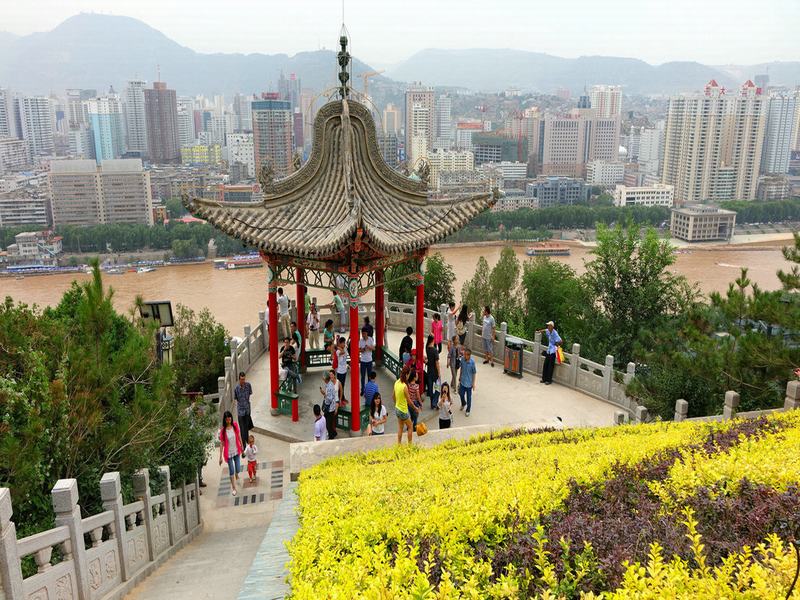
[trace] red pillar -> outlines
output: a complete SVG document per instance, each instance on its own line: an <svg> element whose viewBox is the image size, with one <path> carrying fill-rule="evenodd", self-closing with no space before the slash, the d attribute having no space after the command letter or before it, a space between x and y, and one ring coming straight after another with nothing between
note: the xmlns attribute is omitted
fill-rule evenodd
<svg viewBox="0 0 800 600"><path fill-rule="evenodd" d="M306 289L302 282L304 273L303 269L298 267L296 270L296 278L297 282L296 291L297 319L297 327L303 341L303 346L300 350L300 355L299 357L302 371L305 372L307 361L306 353L305 324L306 317L305 312L305 293Z"/></svg>
<svg viewBox="0 0 800 600"><path fill-rule="evenodd" d="M423 388L424 374L424 362L423 358L425 349L424 322L424 281L421 276L418 281L416 293L416 308L415 312L416 316L416 353L418 376L421 389Z"/></svg>
<svg viewBox="0 0 800 600"><path fill-rule="evenodd" d="M350 296L350 303L349 313L350 329L350 391L351 413L351 431L356 432L360 431L360 385L359 334L359 315L358 310L359 298Z"/></svg>
<svg viewBox="0 0 800 600"><path fill-rule="evenodd" d="M384 279L384 271L376 271L375 304L375 322L376 338L375 336L376 345L375 354L376 362L382 362L383 358L382 351L385 341L385 304L384 287L383 283Z"/></svg>
<svg viewBox="0 0 800 600"><path fill-rule="evenodd" d="M278 357L279 347L278 334L277 284L274 280L274 272L269 264L267 264L268 274L268 322L269 344L270 384L271 414L278 415L278 398L279 380Z"/></svg>

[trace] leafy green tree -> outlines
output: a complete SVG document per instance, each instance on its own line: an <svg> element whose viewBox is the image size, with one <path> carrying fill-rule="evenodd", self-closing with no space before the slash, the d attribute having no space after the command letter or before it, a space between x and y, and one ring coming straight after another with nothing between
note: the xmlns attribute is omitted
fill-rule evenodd
<svg viewBox="0 0 800 600"><path fill-rule="evenodd" d="M785 290L790 291L795 291L800 290L800 268L797 263L800 263L800 233L794 232L794 246L788 246L783 248L783 254L786 259L791 262L796 263L787 273L782 270L777 271L777 276L782 283Z"/></svg>
<svg viewBox="0 0 800 600"><path fill-rule="evenodd" d="M642 330L653 325L660 318L673 314L686 307L692 297L692 293L685 284L685 279L670 272L667 268L676 261L668 240L660 240L653 229L648 229L642 237L639 227L629 222L626 228L619 224L614 229L599 225L597 233L597 246L593 253L595 257L587 265L584 281L595 303L595 307L601 316L607 320L607 329L605 333L609 349L619 363L624 364L632 358L632 350Z"/></svg>
<svg viewBox="0 0 800 600"><path fill-rule="evenodd" d="M461 292L461 302L469 307L470 310L475 312L476 316L479 315L483 307L491 304L492 299L489 279L490 275L489 267L485 257L481 256L478 260L475 273L472 278L463 284Z"/></svg>
<svg viewBox="0 0 800 600"><path fill-rule="evenodd" d="M588 343L594 319L592 301L583 282L569 265L546 257L537 257L524 263L521 286L523 298L524 326L524 336L532 340L536 330L543 328L546 322L552 320L563 337L571 342ZM591 348L587 346L584 353L590 352Z"/></svg>
<svg viewBox="0 0 800 600"><path fill-rule="evenodd" d="M447 304L455 299L454 290L455 274L451 265L445 261L441 253L437 252L432 255L427 257L425 264L424 286L425 300L426 305L438 308L441 304Z"/></svg>
<svg viewBox="0 0 800 600"><path fill-rule="evenodd" d="M78 478L83 511L90 514L101 510L99 479L106 471L120 471L126 483L136 469L171 463L173 482L194 479L212 436L201 419L191 426L185 414L186 404L175 391L173 370L155 360L154 330L118 314L113 307L113 292L105 288L96 261L91 280L68 289L59 305L40 312L7 298L0 308L0 484L11 488L15 501L15 513L20 535L28 535L52 526L53 517L49 491L59 478Z"/></svg>
<svg viewBox="0 0 800 600"><path fill-rule="evenodd" d="M188 239L177 239L172 242L171 248L173 255L177 258L192 258L203 254L202 252L194 240Z"/></svg>
<svg viewBox="0 0 800 600"><path fill-rule="evenodd" d="M182 203L181 198L177 197L167 199L164 204L169 218L179 218L185 215L187 211L186 210Z"/></svg>
<svg viewBox="0 0 800 600"><path fill-rule="evenodd" d="M489 274L489 287L491 299L489 303L498 323L505 321L509 323L521 321L521 317L519 307L518 286L521 268L520 263L512 246L503 246L499 260Z"/></svg>
<svg viewBox="0 0 800 600"><path fill-rule="evenodd" d="M224 374L224 357L229 353L228 346L229 334L225 328L215 320L209 310L205 308L198 313L179 303L176 308L175 326L173 330L175 341L173 351L173 368L175 372L177 385L189 391L209 391L216 390L218 377Z"/></svg>
<svg viewBox="0 0 800 600"><path fill-rule="evenodd" d="M437 308L440 304L446 304L454 299L454 288L455 274L451 265L446 262L441 254L437 252L427 258L425 265L425 272L423 281L425 288L425 305ZM408 272L408 265L402 265L395 267L390 267L387 271L386 277L387 281L386 288L390 301L411 304L415 302L416 294L416 285L413 279L394 279L395 274L403 274Z"/></svg>

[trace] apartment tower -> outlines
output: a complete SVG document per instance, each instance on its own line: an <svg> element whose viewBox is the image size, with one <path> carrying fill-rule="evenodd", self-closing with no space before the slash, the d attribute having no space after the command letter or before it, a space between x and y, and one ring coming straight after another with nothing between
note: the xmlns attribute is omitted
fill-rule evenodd
<svg viewBox="0 0 800 600"><path fill-rule="evenodd" d="M706 86L703 94L688 95L673 97L669 101L665 132L664 156L661 174L662 183L674 186L676 204L756 198L757 187L767 113L767 99L751 81L746 82L737 93L727 92L713 79Z"/></svg>
<svg viewBox="0 0 800 600"><path fill-rule="evenodd" d="M179 134L176 91L168 88L166 82L153 82L153 89L144 89L147 130L148 158L155 163L174 163L180 161Z"/></svg>

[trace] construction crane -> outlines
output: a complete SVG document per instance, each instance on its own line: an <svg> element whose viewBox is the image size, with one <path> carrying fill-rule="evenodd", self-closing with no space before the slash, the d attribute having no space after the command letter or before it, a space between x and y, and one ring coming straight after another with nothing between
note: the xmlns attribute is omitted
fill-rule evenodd
<svg viewBox="0 0 800 600"><path fill-rule="evenodd" d="M384 73L384 69L380 70L374 71L369 71L362 74L360 76L363 82L363 92L365 96L369 97L368 88L368 83L370 78Z"/></svg>

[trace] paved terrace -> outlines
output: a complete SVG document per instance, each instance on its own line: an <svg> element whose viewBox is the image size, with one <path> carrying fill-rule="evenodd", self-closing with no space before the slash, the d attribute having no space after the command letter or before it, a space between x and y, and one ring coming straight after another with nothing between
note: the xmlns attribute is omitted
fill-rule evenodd
<svg viewBox="0 0 800 600"><path fill-rule="evenodd" d="M571 427L612 425L618 407L557 383L550 386L540 385L538 377L526 372L521 379L503 373L503 365L496 362L494 367L482 364L482 357L474 356L478 366L477 389L473 395L472 410L469 417L455 409L453 427L480 425L517 425L529 422L558 423L556 416L561 417L565 426ZM303 382L299 387L299 421L294 423L288 415L271 416L269 400L269 352L260 356L248 371L248 379L254 388L253 420L258 432L292 442L313 441L313 404L322 402L319 390L325 368L310 368L303 377ZM377 367L378 386L390 417L386 426L387 435L396 434L397 426L392 398L393 375L385 368ZM430 409L426 398L423 419L431 429L438 428L438 412ZM398 348L402 337L400 332L389 330L388 345L390 349ZM441 358L441 368L447 382L450 378L450 370L445 368L446 358ZM340 430L339 440L350 433Z"/></svg>

